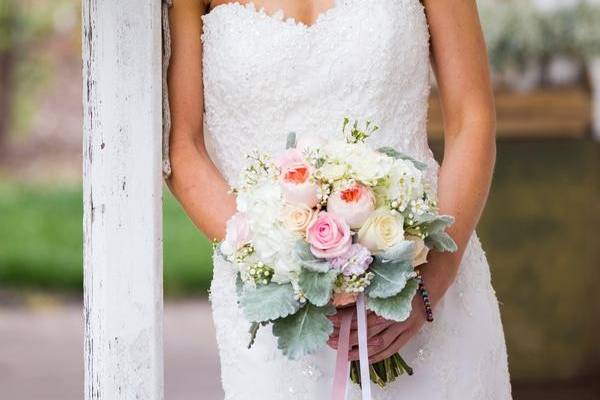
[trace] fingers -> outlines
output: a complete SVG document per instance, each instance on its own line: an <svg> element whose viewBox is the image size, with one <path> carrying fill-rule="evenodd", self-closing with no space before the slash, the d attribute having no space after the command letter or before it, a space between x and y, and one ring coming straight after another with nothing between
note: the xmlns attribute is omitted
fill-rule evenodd
<svg viewBox="0 0 600 400"><path fill-rule="evenodd" d="M354 312L351 324L351 329L357 329L357 318L356 313L354 313L355 308L346 308L344 309L338 309L338 311L335 315L327 317L331 320L332 324L333 322L334 328L339 328L341 323L342 317L344 312ZM372 323L371 321L380 320L384 320L383 318L378 316L372 311L367 311L367 324Z"/></svg>
<svg viewBox="0 0 600 400"><path fill-rule="evenodd" d="M384 360L399 352L400 350L408 341L413 335L411 330L404 331L398 336L395 339L387 348L382 351L378 353L371 354L369 358L369 363L371 364L379 362Z"/></svg>
<svg viewBox="0 0 600 400"><path fill-rule="evenodd" d="M368 345L381 345L381 340L383 339L377 337L378 334L390 326L395 323L393 321L383 320L379 320L374 324L369 325L367 329L367 338L369 338ZM336 330L330 337L328 343L332 348L337 349L339 338L339 330ZM350 347L358 345L358 330L351 330L350 335Z"/></svg>
<svg viewBox="0 0 600 400"><path fill-rule="evenodd" d="M388 327L369 341L373 344L368 347L370 359L385 351L391 347L393 347L398 337L403 336L409 330L409 326L404 323L395 323ZM358 347L354 346L349 353L350 360L357 360L359 353Z"/></svg>
<svg viewBox="0 0 600 400"><path fill-rule="evenodd" d="M389 322L389 321L381 317L370 311L367 314L367 326L373 326ZM328 318L333 322L334 328L334 332L331 336L338 336L341 322L341 315L337 314ZM354 315L351 324L351 330L357 330L358 326L357 322L356 315Z"/></svg>

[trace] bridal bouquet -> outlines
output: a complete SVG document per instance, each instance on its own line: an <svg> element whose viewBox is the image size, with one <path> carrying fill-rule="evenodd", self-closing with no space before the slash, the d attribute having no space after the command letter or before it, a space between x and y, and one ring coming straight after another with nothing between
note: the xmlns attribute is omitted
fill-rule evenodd
<svg viewBox="0 0 600 400"><path fill-rule="evenodd" d="M234 189L238 212L228 221L226 238L217 248L236 267L239 304L251 326L250 347L260 326L272 324L272 331L278 340L278 347L289 359L297 359L323 348L333 330L333 325L327 317L336 313L336 308L364 301L368 309L387 320L404 321L411 313L411 303L418 286L415 267L425 262L429 249L454 252L456 245L444 229L453 223L452 217L439 214L433 197L424 178L426 165L387 147L372 150L365 142L378 128L368 122L362 127L345 119L340 140L324 141L290 134L287 141L287 149L275 158L265 154L256 153L249 156L251 161L242 174L240 186ZM411 369L396 355L389 359L370 366L370 378L382 386ZM351 379L360 383L360 365L353 361L350 371Z"/></svg>

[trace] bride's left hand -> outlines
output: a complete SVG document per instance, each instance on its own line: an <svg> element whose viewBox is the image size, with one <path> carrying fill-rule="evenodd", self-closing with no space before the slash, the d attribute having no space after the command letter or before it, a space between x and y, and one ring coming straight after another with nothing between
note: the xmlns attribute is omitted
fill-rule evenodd
<svg viewBox="0 0 600 400"><path fill-rule="evenodd" d="M412 311L408 319L402 322L390 321L378 316L369 310L367 313L367 330L369 361L371 364L387 359L399 351L420 329L426 321L426 317L425 310L422 298L417 294L414 298L412 304ZM328 342L330 347L337 349L339 337L339 333L341 321L341 313L348 312L352 312L353 308L339 309L337 314L329 318L334 324L334 331ZM358 334L356 316L354 314L351 326L350 339L350 344L351 348L349 355L349 360L358 360Z"/></svg>

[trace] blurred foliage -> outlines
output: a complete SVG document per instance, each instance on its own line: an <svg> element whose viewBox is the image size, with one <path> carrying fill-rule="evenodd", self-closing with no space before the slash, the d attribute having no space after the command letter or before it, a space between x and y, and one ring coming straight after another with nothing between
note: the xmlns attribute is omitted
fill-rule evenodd
<svg viewBox="0 0 600 400"><path fill-rule="evenodd" d="M5 51L12 48L26 47L34 41L44 38L54 31L54 10L61 6L64 1L56 1L52 2L44 1L20 0L0 0L0 51Z"/></svg>
<svg viewBox="0 0 600 400"><path fill-rule="evenodd" d="M495 71L499 72L511 67L523 68L531 61L544 63L556 56L567 56L585 59L595 55L600 55L600 5L583 0L575 5L560 7L552 11L541 10L530 0L480 0L478 3L482 25L486 39L491 63Z"/></svg>
<svg viewBox="0 0 600 400"><path fill-rule="evenodd" d="M4 79L4 85L0 84L0 90L11 92L2 94L8 97L8 101L0 103L0 107L9 108L0 110L0 114L9 120L2 127L14 135L26 132L37 103L37 95L53 75L52 69L56 58L60 54L54 54L51 44L58 34L79 35L75 18L79 18L77 13L79 2L72 0L0 0L0 60L10 58L10 64L0 65L0 70ZM78 50L73 54L79 58ZM8 132L0 132L1 135Z"/></svg>
<svg viewBox="0 0 600 400"><path fill-rule="evenodd" d="M600 5L598 4L594 5L588 0L582 3L576 10L577 14L574 30L574 41L580 53L590 56L600 56Z"/></svg>
<svg viewBox="0 0 600 400"><path fill-rule="evenodd" d="M79 187L43 187L4 183L0 185L0 287L20 288L78 292L82 291L82 194ZM165 190L164 213L164 248L165 294L172 295L206 294L211 277L210 258L211 246L194 227L169 193Z"/></svg>

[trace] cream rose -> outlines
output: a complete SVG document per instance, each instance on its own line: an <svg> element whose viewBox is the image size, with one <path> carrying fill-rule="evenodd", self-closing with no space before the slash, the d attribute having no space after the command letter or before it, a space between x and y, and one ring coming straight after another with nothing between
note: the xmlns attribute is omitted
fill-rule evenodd
<svg viewBox="0 0 600 400"><path fill-rule="evenodd" d="M295 232L305 235L308 227L314 219L316 214L314 210L302 204L288 204L284 207L283 214L283 220L287 228Z"/></svg>
<svg viewBox="0 0 600 400"><path fill-rule="evenodd" d="M401 214L392 212L391 210L381 209L375 211L367 220L360 229L357 234L358 242L367 248L373 253L385 250L391 247L404 239L404 230L403 228L404 220Z"/></svg>
<svg viewBox="0 0 600 400"><path fill-rule="evenodd" d="M427 257L429 252L429 248L425 244L424 240L419 237L415 236L407 236L406 239L409 240L415 244L415 250L412 265L414 267L427 263Z"/></svg>

